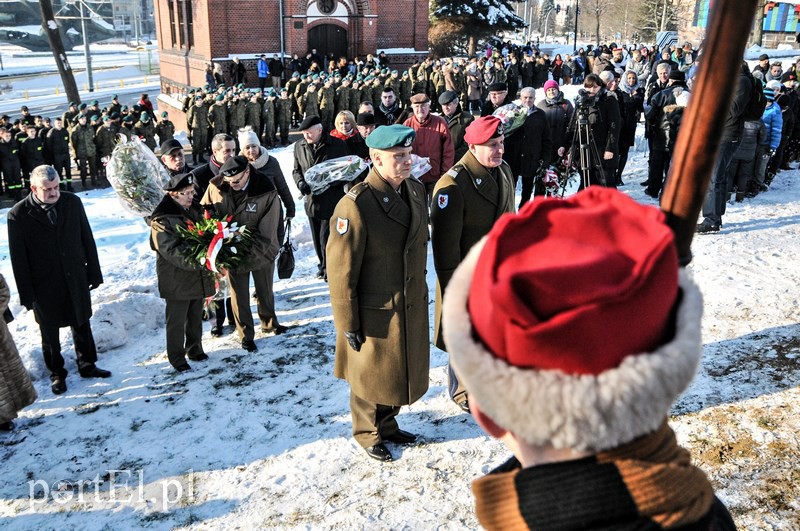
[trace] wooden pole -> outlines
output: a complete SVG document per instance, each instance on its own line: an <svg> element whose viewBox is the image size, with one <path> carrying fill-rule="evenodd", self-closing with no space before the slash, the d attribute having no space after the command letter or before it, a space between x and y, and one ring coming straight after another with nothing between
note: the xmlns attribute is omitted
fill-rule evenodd
<svg viewBox="0 0 800 531"><path fill-rule="evenodd" d="M684 265L691 261L691 244L700 212L719 150L723 128L739 78L745 46L749 37L757 0L717 0L710 14L709 26L692 92L692 98L683 119L661 204L662 209L667 215L667 221L675 234L679 258ZM719 87L729 87L725 91Z"/></svg>

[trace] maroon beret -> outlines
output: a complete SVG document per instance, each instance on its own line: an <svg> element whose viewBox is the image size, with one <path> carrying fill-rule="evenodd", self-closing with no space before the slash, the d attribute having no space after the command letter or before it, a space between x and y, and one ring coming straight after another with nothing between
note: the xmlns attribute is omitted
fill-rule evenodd
<svg viewBox="0 0 800 531"><path fill-rule="evenodd" d="M504 134L504 129L502 121L495 116L485 116L475 120L465 129L464 141L469 144L482 144L493 138Z"/></svg>

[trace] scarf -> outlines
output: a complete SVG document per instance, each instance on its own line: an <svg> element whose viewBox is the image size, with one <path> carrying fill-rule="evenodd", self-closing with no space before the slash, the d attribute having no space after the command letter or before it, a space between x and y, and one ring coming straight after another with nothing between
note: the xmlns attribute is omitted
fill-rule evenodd
<svg viewBox="0 0 800 531"><path fill-rule="evenodd" d="M51 224L55 225L57 221L57 217L56 204L49 204L41 202L35 194L31 193L32 201L45 212Z"/></svg>
<svg viewBox="0 0 800 531"><path fill-rule="evenodd" d="M399 110L399 106L396 101L391 107L386 108L382 102L379 106L380 111L386 116L387 120L393 123L396 118L395 113Z"/></svg>
<svg viewBox="0 0 800 531"><path fill-rule="evenodd" d="M678 445L674 433L665 421L658 430L612 450L604 451L583 459L522 468L515 458L488 475L475 481L472 488L476 498L476 512L481 525L488 529L587 529L598 527L612 529L614 525L641 528L654 523L664 529L674 529L704 520L713 507L714 495L710 482L702 471L691 464L689 452Z"/></svg>
<svg viewBox="0 0 800 531"><path fill-rule="evenodd" d="M551 106L560 104L563 100L563 95L564 94L559 91L555 98L552 99L545 97L545 102L546 100L547 105Z"/></svg>

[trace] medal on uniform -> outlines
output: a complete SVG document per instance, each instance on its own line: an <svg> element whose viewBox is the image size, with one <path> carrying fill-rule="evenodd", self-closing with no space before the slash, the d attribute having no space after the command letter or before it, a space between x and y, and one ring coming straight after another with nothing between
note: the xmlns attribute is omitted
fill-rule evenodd
<svg viewBox="0 0 800 531"><path fill-rule="evenodd" d="M482 183L482 179L481 178L477 178L476 180L476 184L479 185Z"/></svg>
<svg viewBox="0 0 800 531"><path fill-rule="evenodd" d="M449 199L447 194L442 194L438 196L438 198L437 203L440 209L444 209L447 205L448 203L448 199Z"/></svg>
<svg viewBox="0 0 800 531"><path fill-rule="evenodd" d="M348 231L349 227L349 220L345 218L337 217L336 230L340 235L344 235Z"/></svg>

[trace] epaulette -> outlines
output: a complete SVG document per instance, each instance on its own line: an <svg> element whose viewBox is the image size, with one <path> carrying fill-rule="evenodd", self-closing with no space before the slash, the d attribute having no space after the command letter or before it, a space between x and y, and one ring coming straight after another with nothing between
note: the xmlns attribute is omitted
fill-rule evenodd
<svg viewBox="0 0 800 531"><path fill-rule="evenodd" d="M351 200L355 201L362 192L369 188L369 185L365 182L360 182L350 189L346 195L346 197L350 198Z"/></svg>
<svg viewBox="0 0 800 531"><path fill-rule="evenodd" d="M464 169L463 165L459 164L458 163L445 173L445 175L447 175L453 178L456 178L460 172Z"/></svg>

